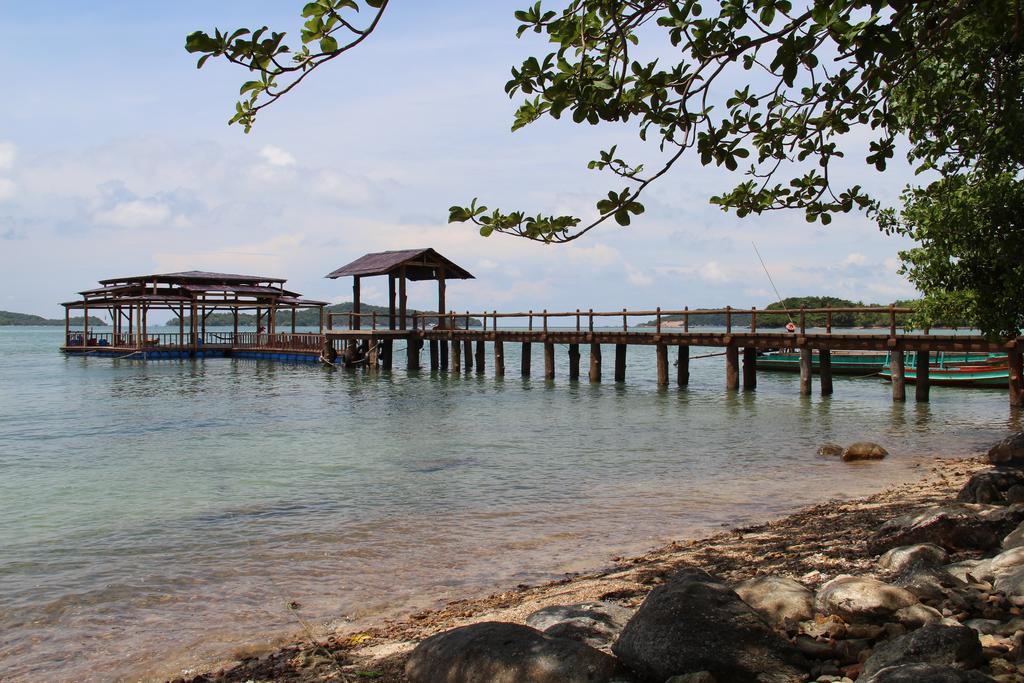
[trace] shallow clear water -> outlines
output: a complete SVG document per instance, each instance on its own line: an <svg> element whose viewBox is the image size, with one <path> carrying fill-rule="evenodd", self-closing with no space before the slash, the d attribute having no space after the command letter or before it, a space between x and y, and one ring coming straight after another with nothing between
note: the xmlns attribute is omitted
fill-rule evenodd
<svg viewBox="0 0 1024 683"><path fill-rule="evenodd" d="M56 350L64 330L57 328L0 328L0 680L103 680L160 677L289 635L299 628L288 602L299 602L298 616L320 629L346 628L460 596L604 565L616 553L637 551L719 526L783 513L807 503L875 491L890 482L911 479L924 458L967 455L1020 425L1010 415L1005 391L932 388L931 404L892 404L889 385L877 380L836 377L833 398L799 398L796 375L761 373L756 393L726 393L722 357L692 360L690 388L657 389L653 347L631 347L625 385L568 382L567 353L559 348L555 382L518 378L518 345L506 344L507 378L494 380L489 349L486 374L395 373L376 377L319 367L224 359L191 362L65 357ZM878 440L893 452L886 461L853 466L813 456L819 443ZM533 344L535 373L543 367L541 345ZM611 375L610 349L605 350L605 373Z"/></svg>

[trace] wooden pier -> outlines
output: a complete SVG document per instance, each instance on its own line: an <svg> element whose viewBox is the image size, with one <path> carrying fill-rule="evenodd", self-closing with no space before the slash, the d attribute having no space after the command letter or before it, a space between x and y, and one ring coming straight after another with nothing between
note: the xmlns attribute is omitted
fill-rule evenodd
<svg viewBox="0 0 1024 683"><path fill-rule="evenodd" d="M82 300L64 304L67 311L82 310L87 324L81 332L66 327L65 352L150 358L225 356L289 360L321 360L329 364L394 369L396 341L405 341L406 367L413 372L425 367L421 356L425 348L430 371L483 373L490 361L495 377L506 376L505 344L521 344L520 376L532 376L532 346L543 347L543 378L556 381L556 354L561 346L568 350L568 380L580 381L584 350L588 350L587 381L626 381L630 346L655 346L656 381L659 386L687 386L690 377L691 347L720 348L725 360L723 386L730 391L757 389L759 355L768 350L789 349L799 355L799 395L810 395L813 390L813 358L817 357L820 394L833 394L832 352L867 351L889 354L893 401L906 401L905 354L914 353L916 401L929 400L929 358L942 353L995 353L1007 355L1009 403L1015 407L1024 405L1024 338L991 341L979 335L902 329L901 318L913 309L892 307L824 308L786 311L749 308L586 311L455 312L446 308L446 283L451 279L473 279L471 273L429 248L368 254L329 274L328 278L353 277L353 311L346 313L324 313L325 302L306 300L284 289L282 279L207 273L194 271L102 281L99 289L82 292ZM361 279L374 276L389 277L389 308L387 316L360 311ZM406 280L437 280L438 312L408 314ZM833 329L833 318L850 313L883 313L888 327L874 330ZM150 335L145 321L151 307L178 313L179 333ZM311 306L320 309L318 333L298 333L295 328L295 310ZM205 331L205 320L215 310L232 311L235 325L230 333ZM88 328L88 311L109 310L115 331L93 335ZM253 310L268 327L255 333L238 330L238 311ZM723 316L725 329L709 330L690 325L710 315ZM291 332L277 331L280 311L291 312ZM607 347L613 348L611 373L603 366ZM822 328L808 326L808 316L824 321ZM669 368L675 358L674 381Z"/></svg>

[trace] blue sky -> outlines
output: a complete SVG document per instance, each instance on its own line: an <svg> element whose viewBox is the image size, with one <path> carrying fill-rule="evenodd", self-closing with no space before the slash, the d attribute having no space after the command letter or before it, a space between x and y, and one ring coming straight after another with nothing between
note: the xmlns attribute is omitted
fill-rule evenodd
<svg viewBox="0 0 1024 683"><path fill-rule="evenodd" d="M620 184L585 165L613 143L645 160L656 157L629 128L544 121L512 134L509 129L515 105L502 92L510 67L546 46L531 35L515 40L514 2L393 3L376 34L262 114L251 135L226 124L245 73L213 61L199 71L182 45L191 29L267 25L296 34L302 1L24 3L0 0L0 52L6 69L0 120L0 309L57 316L61 302L105 277L196 268L281 276L306 295L333 301L349 299L349 283L322 279L324 274L368 251L432 245L478 277L450 287L449 304L458 309L762 306L775 299L750 243L755 239L783 295L825 294L882 302L914 293L896 273L896 252L907 243L883 235L861 215L842 216L827 227L808 225L797 212L739 219L707 204L708 196L731 187L729 175L687 159L646 195L647 212L629 228L603 227L571 245L542 245L500 236L481 238L470 226L446 224L448 206L478 197L491 207L589 215L597 198ZM911 176L904 167L879 175L852 156L837 172L891 202ZM429 307L433 289L418 285L410 290L411 305ZM385 280L364 285L364 300L384 302Z"/></svg>

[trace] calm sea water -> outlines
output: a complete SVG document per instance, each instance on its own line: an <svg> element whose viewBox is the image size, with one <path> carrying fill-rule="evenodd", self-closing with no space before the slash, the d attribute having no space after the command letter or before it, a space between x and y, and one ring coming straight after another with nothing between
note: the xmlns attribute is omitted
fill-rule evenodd
<svg viewBox="0 0 1024 683"><path fill-rule="evenodd" d="M627 383L569 383L566 352L559 349L556 382L516 378L518 346L506 345L508 377L419 373L376 376L302 365L219 359L193 362L64 357L58 351L62 328L0 328L0 680L132 680L162 677L294 634L298 627L295 612L319 630L346 629L449 599L607 565L610 557L727 525L784 513L807 503L879 490L887 483L914 478L927 457L967 455L1019 426L1008 410L1005 391L933 389L930 405L892 404L888 385L879 380L836 378L833 398L799 398L796 375L761 373L756 393L725 393L723 358L694 359L689 389L657 389L653 348L631 347ZM894 454L883 462L855 466L814 457L820 442L880 441ZM543 368L540 345L535 345L534 369Z"/></svg>

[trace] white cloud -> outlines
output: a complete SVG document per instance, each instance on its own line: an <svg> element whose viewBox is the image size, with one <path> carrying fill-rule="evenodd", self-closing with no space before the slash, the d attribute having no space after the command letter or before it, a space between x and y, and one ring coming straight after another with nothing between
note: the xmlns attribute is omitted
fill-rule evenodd
<svg viewBox="0 0 1024 683"><path fill-rule="evenodd" d="M627 276L627 280L631 285L639 287L645 287L653 284L654 280L646 271L634 268L631 264L626 264Z"/></svg>
<svg viewBox="0 0 1024 683"><path fill-rule="evenodd" d="M14 182L5 178L0 178L0 201L2 201L13 197L16 189Z"/></svg>
<svg viewBox="0 0 1024 683"><path fill-rule="evenodd" d="M582 246L577 243L574 243L566 248L570 261L574 263L580 263L600 267L604 267L613 264L621 259L619 251L604 244L599 243L588 246Z"/></svg>
<svg viewBox="0 0 1024 683"><path fill-rule="evenodd" d="M710 261L699 268L698 273L702 279L709 282L722 283L729 281L731 276L727 269L715 261Z"/></svg>
<svg viewBox="0 0 1024 683"><path fill-rule="evenodd" d="M283 167L293 166L297 163L295 157L287 151L279 147L271 145L266 145L260 151L260 155L266 162L272 166Z"/></svg>
<svg viewBox="0 0 1024 683"><path fill-rule="evenodd" d="M362 203L368 201L371 196L370 188L366 182L358 178L337 172L328 170L318 174L312 183L311 190L313 194L322 198L348 203Z"/></svg>
<svg viewBox="0 0 1024 683"><path fill-rule="evenodd" d="M850 252L842 262L843 267L853 265L858 266L863 265L868 261L864 254L856 252Z"/></svg>
<svg viewBox="0 0 1024 683"><path fill-rule="evenodd" d="M96 223L126 228L143 228L161 225L171 216L171 210L165 204L146 200L134 200L116 203L111 209L98 212L93 216Z"/></svg>
<svg viewBox="0 0 1024 683"><path fill-rule="evenodd" d="M13 166L17 151L17 149L13 142L5 141L0 141L0 171L10 170Z"/></svg>

